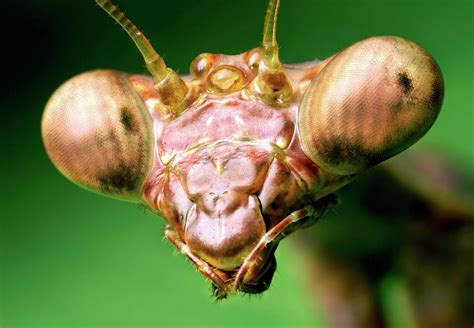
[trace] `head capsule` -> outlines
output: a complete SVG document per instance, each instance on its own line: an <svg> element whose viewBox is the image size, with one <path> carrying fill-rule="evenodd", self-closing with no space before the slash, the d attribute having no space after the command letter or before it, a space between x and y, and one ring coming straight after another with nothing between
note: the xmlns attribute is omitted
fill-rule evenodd
<svg viewBox="0 0 474 328"><path fill-rule="evenodd" d="M437 118L442 104L444 88L440 69L432 57L421 47L407 40L398 37L382 36L361 41L344 50L335 56L312 82L308 88L299 109L298 125L300 138L304 152L317 164L332 173L343 175L354 174L391 157L409 147L425 134Z"/></svg>
<svg viewBox="0 0 474 328"><path fill-rule="evenodd" d="M126 75L117 71L99 70L81 74L64 83L53 95L48 102L42 120L42 134L45 147L50 158L57 168L67 177L81 186L96 192L127 200L140 200L141 189L153 163L153 135L151 118L144 105L131 85Z"/></svg>

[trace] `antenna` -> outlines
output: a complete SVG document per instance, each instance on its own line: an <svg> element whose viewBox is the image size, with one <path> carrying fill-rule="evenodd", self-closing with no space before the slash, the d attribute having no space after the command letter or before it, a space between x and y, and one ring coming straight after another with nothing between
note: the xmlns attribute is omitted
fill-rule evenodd
<svg viewBox="0 0 474 328"><path fill-rule="evenodd" d="M281 66L278 56L278 47L276 39L276 31L277 17L280 1L278 0L270 0L268 6L266 13L264 24L263 39L262 43L264 51L264 55L263 59L265 63L268 67L272 67L276 68Z"/></svg>
<svg viewBox="0 0 474 328"><path fill-rule="evenodd" d="M279 60L278 45L276 39L276 32L277 18L280 0L269 0L264 23L263 40L262 44L263 50L263 56L262 61L259 66L258 74L254 81L254 90L267 104L282 107L286 106L293 100L293 93L291 85L284 71L283 66Z"/></svg>
<svg viewBox="0 0 474 328"><path fill-rule="evenodd" d="M170 107L173 113L177 114L181 111L188 89L184 81L180 79L177 73L167 67L163 59L154 49L148 40L138 28L109 0L96 0L96 3L124 29L134 42L142 55L148 70L151 74L155 82L155 86L161 98L162 103Z"/></svg>

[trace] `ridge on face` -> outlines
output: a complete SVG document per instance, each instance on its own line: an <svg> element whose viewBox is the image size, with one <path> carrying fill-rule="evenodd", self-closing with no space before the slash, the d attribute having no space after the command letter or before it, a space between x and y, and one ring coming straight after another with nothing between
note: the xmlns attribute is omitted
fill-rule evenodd
<svg viewBox="0 0 474 328"><path fill-rule="evenodd" d="M198 257L227 280L234 280L238 269L243 267L245 260L267 232L276 226L283 218L306 204L315 202L316 198L310 192L320 180L318 170L301 151L296 134L295 123L298 104L307 86L320 69L319 62L306 63L303 67L297 66L286 68L295 93L294 102L286 107L270 106L253 93L251 86L256 75L260 53L258 49L234 56L204 54L197 57L191 65L191 76L183 77L195 94L189 107L177 117L170 119L161 116L159 95L154 91L152 81L141 76L131 76L130 80L154 118L155 148L155 168L145 189L144 197L152 210L165 217L184 244L186 250ZM262 251L257 261L251 264L252 268L243 280L242 290L260 292L268 288L276 266L273 254L276 249L276 244Z"/></svg>
<svg viewBox="0 0 474 328"><path fill-rule="evenodd" d="M151 79L145 76L133 75L128 77L141 99L142 98L155 122L154 127L160 161L165 164L174 156L200 145L224 140L264 142L275 145L282 149L287 148L294 137L296 114L300 100L310 82L319 72L326 63L317 61L307 62L301 67L297 65L289 65L286 71L295 93L294 102L283 108L269 105L257 96L251 87L256 77L256 68L260 59L260 52L258 48L239 55L203 54L196 57L190 68L192 75L183 77L192 93L192 101L184 112L174 118L163 116L163 105ZM216 86L212 84L216 75L221 75L219 91L215 91ZM227 93L221 90L228 85Z"/></svg>
<svg viewBox="0 0 474 328"><path fill-rule="evenodd" d="M293 172L285 165L284 158L271 147L262 143L222 141L216 144L203 146L169 163L160 178L162 182L153 189L160 188L159 197L149 206L157 206L163 215L176 229L181 239L192 252L214 268L227 272L231 276L235 275L235 270L242 266L246 258L266 233L280 222L282 218L301 205L302 195L308 192L298 181ZM255 266L253 272L244 280L244 284L258 284L261 276L271 277L269 270L274 270L276 265L269 265L269 261L274 261L273 255L277 245L262 252L261 259ZM285 202L283 207L279 202Z"/></svg>

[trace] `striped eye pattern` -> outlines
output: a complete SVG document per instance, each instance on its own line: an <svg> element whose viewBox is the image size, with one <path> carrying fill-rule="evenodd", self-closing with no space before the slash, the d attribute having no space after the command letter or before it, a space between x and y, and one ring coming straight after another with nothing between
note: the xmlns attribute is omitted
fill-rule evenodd
<svg viewBox="0 0 474 328"><path fill-rule="evenodd" d="M345 175L354 174L389 158L409 147L425 134L435 121L441 108L444 91L444 85L440 70L433 58L421 47L414 43L398 37L388 36L379 36L360 41L337 54L311 83L306 91L298 113L298 127L300 140L304 151L309 158L322 168L334 174Z"/></svg>

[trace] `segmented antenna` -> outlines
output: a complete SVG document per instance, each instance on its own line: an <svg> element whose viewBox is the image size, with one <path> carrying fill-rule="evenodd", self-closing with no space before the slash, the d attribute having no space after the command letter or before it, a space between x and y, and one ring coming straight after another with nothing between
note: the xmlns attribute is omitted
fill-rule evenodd
<svg viewBox="0 0 474 328"><path fill-rule="evenodd" d="M179 108L183 103L187 93L187 86L172 69L167 67L163 59L154 49L148 40L136 26L109 0L96 0L96 3L124 29L134 42L141 53L146 64L147 69L151 74L155 82L155 86L161 97L161 101L166 105L170 106L172 111L178 114L181 110Z"/></svg>
<svg viewBox="0 0 474 328"><path fill-rule="evenodd" d="M276 31L277 17L280 1L278 0L270 0L266 13L264 24L263 39L262 43L264 51L264 55L263 59L265 63L268 67L277 67L281 65L279 61L278 54L278 47L276 39Z"/></svg>
<svg viewBox="0 0 474 328"><path fill-rule="evenodd" d="M269 2L265 17L264 26L262 48L263 46L263 56L262 61L259 65L259 69L258 74L254 81L253 87L255 93L259 95L263 101L270 105L282 107L289 105L293 99L293 93L291 85L284 71L283 66L279 60L279 56L278 45L276 39L276 30L277 18L280 0L269 0Z"/></svg>

